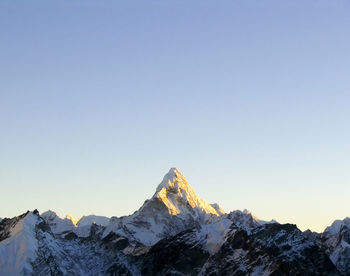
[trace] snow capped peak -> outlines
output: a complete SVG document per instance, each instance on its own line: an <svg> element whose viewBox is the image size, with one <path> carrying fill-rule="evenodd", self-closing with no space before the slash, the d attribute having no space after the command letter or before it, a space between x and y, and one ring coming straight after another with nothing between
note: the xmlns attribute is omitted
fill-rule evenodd
<svg viewBox="0 0 350 276"><path fill-rule="evenodd" d="M176 168L171 168L157 187L156 191L152 198L145 201L141 208L133 214L129 216L116 219L111 219L110 223L106 228L104 232L104 237L108 235L112 231L122 236L126 236L132 241L137 241L145 245L149 246L154 244L163 238L175 235L187 229L214 222L225 213L217 204L212 205L199 198L180 171Z"/></svg>
<svg viewBox="0 0 350 276"><path fill-rule="evenodd" d="M110 220L110 218L104 216L88 215L90 216L85 216L81 217L77 223L78 228L79 227L86 226L91 226L92 224L103 225L101 226L106 226L109 224Z"/></svg>
<svg viewBox="0 0 350 276"><path fill-rule="evenodd" d="M110 219L108 217L92 215L86 216L76 219L71 215L66 215L64 219L60 217L53 211L50 210L45 212L40 216L46 221L50 227L53 233L59 235L65 235L66 233L73 232L80 237L87 237L90 233L90 229L93 223L94 224L106 226L108 225Z"/></svg>
<svg viewBox="0 0 350 276"><path fill-rule="evenodd" d="M211 205L206 202L198 197L191 186L188 183L186 179L182 174L177 168L171 168L167 174L164 177L162 181L158 186L155 195L152 197L158 199L168 208L169 214L174 215L185 214L190 212L195 214L196 217L200 216L202 213L219 216L225 213L217 204ZM189 210L189 206L192 210Z"/></svg>
<svg viewBox="0 0 350 276"><path fill-rule="evenodd" d="M71 219L66 217L65 219L60 218L56 213L50 210L46 211L41 216L49 225L53 233L58 234L66 233L67 232L72 231L75 227L72 220Z"/></svg>
<svg viewBox="0 0 350 276"><path fill-rule="evenodd" d="M32 269L31 263L35 260L36 256L36 252L38 248L38 242L35 235L35 226L40 222L39 216L36 215L35 212L28 212L16 218L20 219L13 225L8 238L0 242L0 275L31 275Z"/></svg>
<svg viewBox="0 0 350 276"><path fill-rule="evenodd" d="M59 216L54 212L55 211L49 210L45 212L40 215L46 220L47 219L54 219Z"/></svg>
<svg viewBox="0 0 350 276"><path fill-rule="evenodd" d="M325 235L334 235L340 232L342 228L342 227L346 226L350 228L350 217L346 217L345 219L341 220L335 220L332 224L332 225L327 227L324 232Z"/></svg>
<svg viewBox="0 0 350 276"><path fill-rule="evenodd" d="M251 211L247 209L244 209L243 212L245 214L251 215L252 218L256 221L261 221L257 216L253 215Z"/></svg>
<svg viewBox="0 0 350 276"><path fill-rule="evenodd" d="M217 203L214 203L210 205L218 212L218 213L222 215L226 213L225 212Z"/></svg>
<svg viewBox="0 0 350 276"><path fill-rule="evenodd" d="M77 225L81 218L75 219L77 218L74 218L71 214L67 214L69 215L66 215L65 219L66 219L70 220L73 224L74 226L78 226Z"/></svg>
<svg viewBox="0 0 350 276"><path fill-rule="evenodd" d="M158 185L157 190L157 192L164 188L166 188L173 187L176 182L185 183L188 185L186 180L185 178L180 171L176 168L171 168L168 173L164 176L162 182Z"/></svg>

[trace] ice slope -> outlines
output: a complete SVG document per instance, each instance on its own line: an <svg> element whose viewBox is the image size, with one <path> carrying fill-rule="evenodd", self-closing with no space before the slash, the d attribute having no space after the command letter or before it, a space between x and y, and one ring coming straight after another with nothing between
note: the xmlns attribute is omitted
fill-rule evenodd
<svg viewBox="0 0 350 276"><path fill-rule="evenodd" d="M35 231L35 227L39 220L37 215L33 214L32 212L28 212L27 215L14 225L10 232L10 237L0 242L0 275L8 275L6 276L17 275L30 274L32 270L31 264L30 263L35 260L36 256L36 251L38 247L38 243L36 239Z"/></svg>

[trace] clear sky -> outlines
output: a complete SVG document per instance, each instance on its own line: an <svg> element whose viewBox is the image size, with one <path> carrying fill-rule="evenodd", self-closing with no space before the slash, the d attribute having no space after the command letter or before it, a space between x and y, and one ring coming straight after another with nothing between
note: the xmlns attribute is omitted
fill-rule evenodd
<svg viewBox="0 0 350 276"><path fill-rule="evenodd" d="M130 214L155 192L156 187L170 167L178 167L201 197L210 203L217 202L227 211L246 208L262 219L273 219L297 224L300 228L321 231L334 220L350 215L350 2L325 0L297 1L266 0L198 1L177 0L141 1L25 1L4 0L0 4L0 217L11 217L37 207L41 212L51 209L62 215L70 213L76 216L92 214L118 216Z"/></svg>

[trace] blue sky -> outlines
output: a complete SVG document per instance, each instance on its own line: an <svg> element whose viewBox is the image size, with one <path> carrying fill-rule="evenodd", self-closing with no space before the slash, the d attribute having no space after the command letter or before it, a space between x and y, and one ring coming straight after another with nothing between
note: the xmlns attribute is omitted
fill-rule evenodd
<svg viewBox="0 0 350 276"><path fill-rule="evenodd" d="M345 1L100 1L0 1L0 186L1 190L0 217L11 217L30 209L38 208L42 212L50 208L62 216L69 212L76 216L91 214L118 216L132 213L149 197L170 167L179 167L201 198L211 203L217 202L227 211L247 208L259 217L298 224L299 228L320 231L335 219L350 216L349 194L350 190L350 132L349 128L350 110L350 3Z"/></svg>

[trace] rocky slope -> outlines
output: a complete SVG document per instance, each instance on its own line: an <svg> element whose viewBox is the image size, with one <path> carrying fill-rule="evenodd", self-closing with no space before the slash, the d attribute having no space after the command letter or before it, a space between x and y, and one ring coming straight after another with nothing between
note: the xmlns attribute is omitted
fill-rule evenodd
<svg viewBox="0 0 350 276"><path fill-rule="evenodd" d="M321 246L325 248L327 253L332 261L336 266L341 273L345 275L350 275L350 218L346 218L343 220L337 220L320 235L317 236L316 240Z"/></svg>
<svg viewBox="0 0 350 276"><path fill-rule="evenodd" d="M350 219L336 221L321 234L300 231L295 225L261 221L247 211L235 211L227 214L216 204L208 204L197 196L182 174L176 169L171 169L157 188L153 197L146 201L140 209L130 216L109 218L97 216L87 216L75 221L71 216L61 219L54 212L48 211L40 215L38 211L27 212L17 217L0 221L0 275L350 275Z"/></svg>

